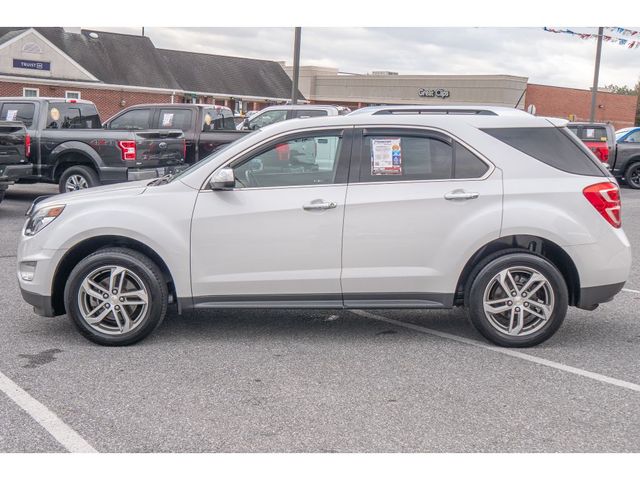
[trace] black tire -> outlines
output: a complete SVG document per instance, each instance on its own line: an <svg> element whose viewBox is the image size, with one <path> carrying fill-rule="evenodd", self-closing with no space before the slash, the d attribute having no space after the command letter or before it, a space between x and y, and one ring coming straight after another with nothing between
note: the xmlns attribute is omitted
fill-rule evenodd
<svg viewBox="0 0 640 480"><path fill-rule="evenodd" d="M566 283L562 275L556 267L546 259L542 257L523 250L510 250L490 257L473 271L470 277L470 286L467 290L467 305L470 319L475 328L488 340L498 345L506 347L529 347L537 345L549 339L560 327L565 318L568 306L568 291ZM533 269L545 277L554 299L554 305L544 324L538 329L529 334L513 335L505 333L494 326L484 308L484 299L485 291L496 276L507 268L516 268ZM538 320L535 316L525 313L529 319ZM518 294L516 298L521 301L527 301Z"/></svg>
<svg viewBox="0 0 640 480"><path fill-rule="evenodd" d="M625 173L625 180L628 186L633 189L640 189L640 162L636 162L631 164L626 168Z"/></svg>
<svg viewBox="0 0 640 480"><path fill-rule="evenodd" d="M0 189L0 203L4 200L6 189Z"/></svg>
<svg viewBox="0 0 640 480"><path fill-rule="evenodd" d="M71 178L78 178L87 186L79 188L91 188L100 185L99 177L95 171L90 167L82 165L75 165L77 166L72 166L65 169L59 179L59 192L62 194L73 190L67 188L67 181Z"/></svg>
<svg viewBox="0 0 640 480"><path fill-rule="evenodd" d="M168 301L168 289L160 268L146 256L134 250L116 247L99 250L85 258L77 264L70 274L65 287L64 296L66 311L71 318L81 334L93 342L107 346L123 346L135 343L145 338L160 326L166 314ZM100 332L88 323L81 312L79 293L83 282L88 275L101 267L114 266L123 267L134 273L143 284L146 289L148 297L146 312L129 332L112 334Z"/></svg>

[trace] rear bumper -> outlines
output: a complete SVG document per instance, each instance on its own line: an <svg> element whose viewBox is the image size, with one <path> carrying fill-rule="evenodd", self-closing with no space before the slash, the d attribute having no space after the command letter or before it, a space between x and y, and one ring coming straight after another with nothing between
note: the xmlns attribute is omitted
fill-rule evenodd
<svg viewBox="0 0 640 480"><path fill-rule="evenodd" d="M46 296L25 290L21 286L21 293L24 300L28 303L33 306L34 312L38 315L45 317L52 317L62 314L60 313L55 313L50 296Z"/></svg>
<svg viewBox="0 0 640 480"><path fill-rule="evenodd" d="M16 165L0 165L0 182L12 182L27 176L32 175L33 169L32 164L20 164Z"/></svg>
<svg viewBox="0 0 640 480"><path fill-rule="evenodd" d="M625 282L619 282L621 283L581 288L580 291L580 296L578 304L576 305L578 308L589 309L601 303L604 303L612 300L617 293L619 293L625 284Z"/></svg>

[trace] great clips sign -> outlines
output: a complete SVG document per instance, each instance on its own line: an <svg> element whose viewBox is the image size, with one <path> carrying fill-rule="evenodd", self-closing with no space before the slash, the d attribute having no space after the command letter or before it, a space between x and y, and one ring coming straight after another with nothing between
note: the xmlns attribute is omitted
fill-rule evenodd
<svg viewBox="0 0 640 480"><path fill-rule="evenodd" d="M429 89L423 88L418 89L418 96L422 97L433 98L440 98L444 99L450 97L450 91L446 89L442 88Z"/></svg>
<svg viewBox="0 0 640 480"><path fill-rule="evenodd" d="M51 67L50 62L44 62L28 60L18 59L13 59L13 67L16 68L45 71L50 71Z"/></svg>

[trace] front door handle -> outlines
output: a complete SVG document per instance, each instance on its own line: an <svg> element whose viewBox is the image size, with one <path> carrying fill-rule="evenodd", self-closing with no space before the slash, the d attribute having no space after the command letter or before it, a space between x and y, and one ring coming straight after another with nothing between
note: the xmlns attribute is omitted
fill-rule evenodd
<svg viewBox="0 0 640 480"><path fill-rule="evenodd" d="M475 199L479 197L479 192L469 192L462 190L454 190L443 195L446 200L464 200Z"/></svg>
<svg viewBox="0 0 640 480"><path fill-rule="evenodd" d="M337 204L334 202L329 202L322 200L314 200L308 204L303 205L303 209L307 211L314 210L324 210L336 208Z"/></svg>

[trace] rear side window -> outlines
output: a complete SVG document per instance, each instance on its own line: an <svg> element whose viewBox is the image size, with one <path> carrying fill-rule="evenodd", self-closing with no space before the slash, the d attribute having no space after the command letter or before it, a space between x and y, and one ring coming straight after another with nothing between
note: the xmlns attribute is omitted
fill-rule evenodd
<svg viewBox="0 0 640 480"><path fill-rule="evenodd" d="M414 136L366 136L365 141L365 151L363 155L364 164L360 172L360 180L365 182L378 181L386 182L395 181L446 179L452 178L453 170L453 149L452 145L438 138Z"/></svg>
<svg viewBox="0 0 640 480"><path fill-rule="evenodd" d="M89 129L100 128L100 121L96 107L92 104L78 103L68 103L53 103L49 104L49 108L47 116L46 129Z"/></svg>
<svg viewBox="0 0 640 480"><path fill-rule="evenodd" d="M160 109L158 124L157 128L164 129L179 129L185 131L191 130L191 125L192 111L188 109Z"/></svg>
<svg viewBox="0 0 640 480"><path fill-rule="evenodd" d="M550 166L563 171L574 174L592 176L606 176L606 172L599 164L598 160L590 154L585 146L573 139L568 130L562 128L548 127L527 127L525 128L497 128L483 129L484 132L520 151Z"/></svg>
<svg viewBox="0 0 640 480"><path fill-rule="evenodd" d="M308 118L313 117L328 116L328 112L325 110L294 110L293 112L294 118Z"/></svg>
<svg viewBox="0 0 640 480"><path fill-rule="evenodd" d="M150 109L135 109L127 112L112 120L109 125L109 129L122 129L133 130L150 129Z"/></svg>
<svg viewBox="0 0 640 480"><path fill-rule="evenodd" d="M35 106L31 103L4 103L0 112L0 120L7 121L18 121L23 123L26 127L30 127L32 125L33 121Z"/></svg>

